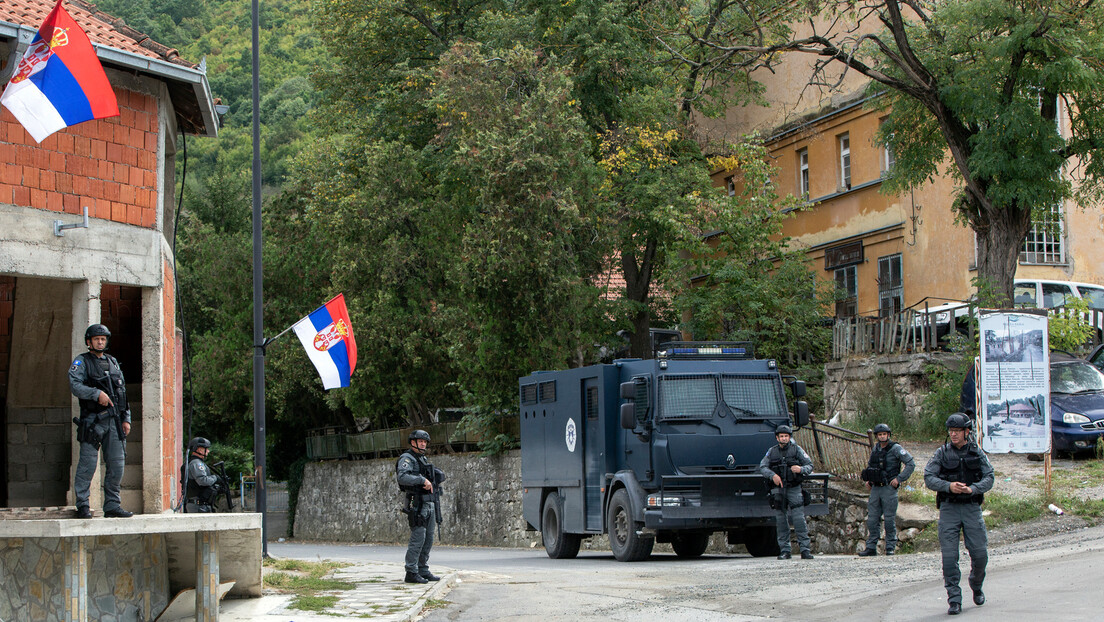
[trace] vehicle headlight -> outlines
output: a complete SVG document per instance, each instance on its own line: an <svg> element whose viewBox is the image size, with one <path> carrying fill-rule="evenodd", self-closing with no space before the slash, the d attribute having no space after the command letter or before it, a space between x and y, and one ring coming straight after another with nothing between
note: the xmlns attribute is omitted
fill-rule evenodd
<svg viewBox="0 0 1104 622"><path fill-rule="evenodd" d="M1089 417L1078 413L1066 412L1063 416L1063 422L1070 424L1080 424L1089 423L1090 421Z"/></svg>

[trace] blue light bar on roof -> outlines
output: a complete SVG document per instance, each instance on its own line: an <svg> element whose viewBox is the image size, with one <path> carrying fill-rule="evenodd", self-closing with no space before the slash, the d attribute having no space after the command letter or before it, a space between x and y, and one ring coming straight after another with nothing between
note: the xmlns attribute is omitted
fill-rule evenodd
<svg viewBox="0 0 1104 622"><path fill-rule="evenodd" d="M679 342L670 342L660 347L656 352L657 358L724 358L747 359L753 358L753 350L749 342L711 343Z"/></svg>

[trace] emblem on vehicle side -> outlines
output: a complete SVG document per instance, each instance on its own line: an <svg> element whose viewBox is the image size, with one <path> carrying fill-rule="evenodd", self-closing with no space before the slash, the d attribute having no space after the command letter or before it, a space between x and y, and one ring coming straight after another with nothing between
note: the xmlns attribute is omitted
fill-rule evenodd
<svg viewBox="0 0 1104 622"><path fill-rule="evenodd" d="M576 425L573 418L569 418L566 425L565 435L565 439L568 450L573 453L575 451L577 435Z"/></svg>

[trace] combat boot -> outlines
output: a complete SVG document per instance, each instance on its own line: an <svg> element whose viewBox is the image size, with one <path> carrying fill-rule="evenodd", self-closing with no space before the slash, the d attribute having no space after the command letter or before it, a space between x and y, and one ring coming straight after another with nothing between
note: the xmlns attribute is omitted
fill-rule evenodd
<svg viewBox="0 0 1104 622"><path fill-rule="evenodd" d="M76 518L83 519L89 519L93 518L93 514L88 507L81 506L77 508L76 513Z"/></svg>
<svg viewBox="0 0 1104 622"><path fill-rule="evenodd" d="M876 549L865 549L858 553L857 556L863 557L876 556L877 554Z"/></svg>
<svg viewBox="0 0 1104 622"><path fill-rule="evenodd" d="M440 577L433 575L428 569L425 573L420 573L420 576L428 581L434 582L440 580Z"/></svg>
<svg viewBox="0 0 1104 622"><path fill-rule="evenodd" d="M960 614L962 609L961 604L957 602L949 603L948 615L956 615Z"/></svg>
<svg viewBox="0 0 1104 622"><path fill-rule="evenodd" d="M407 583L418 584L425 584L429 582L426 578L420 575L415 573L407 572L403 581Z"/></svg>

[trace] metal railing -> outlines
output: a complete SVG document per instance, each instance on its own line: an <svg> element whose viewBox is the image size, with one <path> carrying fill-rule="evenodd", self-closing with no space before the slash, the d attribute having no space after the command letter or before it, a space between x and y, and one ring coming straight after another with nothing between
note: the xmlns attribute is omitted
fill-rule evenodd
<svg viewBox="0 0 1104 622"><path fill-rule="evenodd" d="M398 455L408 447L407 440L413 427L368 431L352 434L344 432L339 428L329 427L309 431L306 441L308 459L317 460L354 458L368 458ZM477 433L460 429L457 421L429 424L422 427L431 437L430 447L437 451L474 451L482 438ZM516 416L503 421L504 431L515 437L519 436L520 421Z"/></svg>
<svg viewBox="0 0 1104 622"><path fill-rule="evenodd" d="M810 454L814 462L814 470L828 472L835 477L850 480L859 481L862 470L867 466L873 445L873 440L869 433L864 434L826 423L813 420L808 426L798 429L795 433L795 441Z"/></svg>

